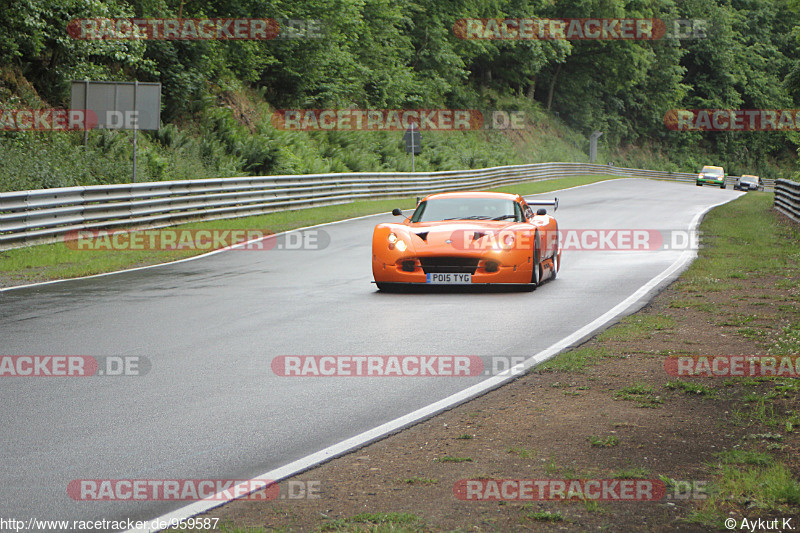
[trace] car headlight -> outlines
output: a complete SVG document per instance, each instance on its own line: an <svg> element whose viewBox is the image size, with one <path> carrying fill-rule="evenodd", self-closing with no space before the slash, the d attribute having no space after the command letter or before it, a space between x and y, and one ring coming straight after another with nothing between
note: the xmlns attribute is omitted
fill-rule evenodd
<svg viewBox="0 0 800 533"><path fill-rule="evenodd" d="M394 233L390 232L387 238L389 243L389 249L396 249L403 253L407 248L407 244Z"/></svg>

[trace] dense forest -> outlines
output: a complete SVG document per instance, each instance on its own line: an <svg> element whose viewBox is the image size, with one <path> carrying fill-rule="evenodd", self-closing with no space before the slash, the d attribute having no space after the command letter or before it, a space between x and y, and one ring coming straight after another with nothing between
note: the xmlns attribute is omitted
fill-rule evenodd
<svg viewBox="0 0 800 533"><path fill-rule="evenodd" d="M799 132L674 132L665 126L664 115L672 109L800 109L800 2L796 0L309 0L0 0L0 109L69 107L70 80L134 80L162 83L162 129L140 134L140 179L156 180L222 176L411 169L398 133L333 132L319 133L279 131L269 122L273 109L430 109L523 110L529 126L525 134L512 132L430 133L416 165L420 171L554 160L585 160L586 140L593 130L602 131L600 161L695 172L701 164L723 164L732 171L775 176L795 173ZM85 147L82 133L0 132L0 190L130 181L131 132L92 131ZM270 18L281 24L282 33L272 40L80 40L68 33L70 20L96 18ZM656 19L664 22L666 34L657 39L467 39L457 31L459 19L520 19L609 18Z"/></svg>

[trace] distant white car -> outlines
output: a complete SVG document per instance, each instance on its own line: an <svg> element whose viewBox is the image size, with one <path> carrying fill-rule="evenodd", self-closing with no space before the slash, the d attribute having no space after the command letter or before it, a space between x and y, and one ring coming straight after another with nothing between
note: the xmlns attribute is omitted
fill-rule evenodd
<svg viewBox="0 0 800 533"><path fill-rule="evenodd" d="M762 182L759 176L751 175L743 175L738 178L734 186L734 190L740 190L744 191L757 190L763 191L764 187Z"/></svg>

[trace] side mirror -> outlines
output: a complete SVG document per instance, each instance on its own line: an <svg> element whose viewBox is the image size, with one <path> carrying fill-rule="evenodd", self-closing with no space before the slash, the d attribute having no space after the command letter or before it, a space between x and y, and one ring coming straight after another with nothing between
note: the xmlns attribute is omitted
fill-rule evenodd
<svg viewBox="0 0 800 533"><path fill-rule="evenodd" d="M547 212L545 208L540 208L536 211L536 215L538 216L547 214Z"/></svg>
<svg viewBox="0 0 800 533"><path fill-rule="evenodd" d="M403 215L402 211L398 208L396 208L392 210L392 215L397 216L401 216Z"/></svg>

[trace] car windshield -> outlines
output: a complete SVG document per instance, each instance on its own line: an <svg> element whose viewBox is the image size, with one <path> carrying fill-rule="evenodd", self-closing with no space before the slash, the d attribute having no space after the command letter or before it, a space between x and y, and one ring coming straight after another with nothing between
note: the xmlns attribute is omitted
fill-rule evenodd
<svg viewBox="0 0 800 533"><path fill-rule="evenodd" d="M741 182L752 183L756 183L757 180L755 178L746 176L742 176L740 179Z"/></svg>
<svg viewBox="0 0 800 533"><path fill-rule="evenodd" d="M512 220L521 221L521 210L515 207L515 201L499 198L442 198L423 201L417 208L412 216L411 222L423 222L449 220Z"/></svg>
<svg viewBox="0 0 800 533"><path fill-rule="evenodd" d="M722 169L706 167L707 168L704 168L702 172L705 174L716 175L722 175L723 173Z"/></svg>

